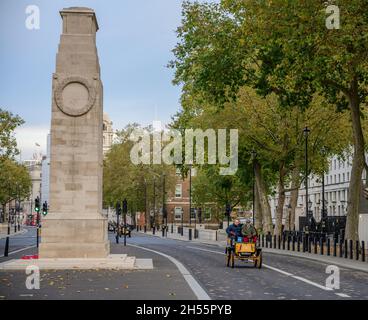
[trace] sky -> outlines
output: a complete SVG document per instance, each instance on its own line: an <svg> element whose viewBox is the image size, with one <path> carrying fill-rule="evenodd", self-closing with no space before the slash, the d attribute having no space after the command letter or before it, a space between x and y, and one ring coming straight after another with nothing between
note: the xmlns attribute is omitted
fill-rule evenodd
<svg viewBox="0 0 368 320"><path fill-rule="evenodd" d="M15 132L22 160L31 158L34 152L46 153L46 142L51 120L51 78L55 68L56 54L61 32L62 22L59 12L62 8L74 6L85 6L95 10L100 29L97 34L97 46L101 70L101 76L104 88L104 112L108 113L112 121L114 129L120 129L129 123L135 122L145 125L151 124L154 119L167 123L180 108L180 87L172 85L173 70L166 68L167 63L173 58L172 50L177 42L175 30L180 25L182 0L39 0L0 0L0 107L19 115L25 120L25 124ZM28 5L37 5L40 11L40 29L30 31L26 26L27 15L26 10Z"/></svg>

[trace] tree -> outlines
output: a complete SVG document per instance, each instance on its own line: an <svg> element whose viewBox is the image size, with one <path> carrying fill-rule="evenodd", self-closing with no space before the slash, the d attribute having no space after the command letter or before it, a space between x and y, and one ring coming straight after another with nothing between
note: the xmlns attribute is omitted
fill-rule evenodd
<svg viewBox="0 0 368 320"><path fill-rule="evenodd" d="M13 157L19 153L17 146L16 140L14 136L14 130L18 127L24 123L23 119L16 115L15 116L10 112L0 108L0 161L2 157L3 158Z"/></svg>
<svg viewBox="0 0 368 320"><path fill-rule="evenodd" d="M6 207L7 204L16 199L21 200L28 197L30 193L32 183L31 178L27 169L25 166L19 164L11 159L5 158L1 161L0 180L0 203L2 207L2 211L4 215ZM2 221L5 220L3 215Z"/></svg>
<svg viewBox="0 0 368 320"><path fill-rule="evenodd" d="M264 195L267 191L263 184L259 170L266 169L272 172L279 172L278 179L279 194L284 194L284 188L288 175L293 172L293 189L300 185L302 133L303 125L314 126L319 120L321 129L312 132L325 132L333 137L332 133L325 130L332 119L342 117L339 113L335 114L333 105L337 105L338 112L342 110L343 102L338 99L338 95L327 94L317 76L323 74L321 63L317 63L316 52L311 50L317 45L309 33L318 29L324 20L318 20L323 12L323 7L316 8L317 1L313 2L312 8L304 2L282 1L241 1L229 0L216 4L184 3L182 26L178 28L178 36L181 40L174 50L175 58L169 65L176 69L174 84L183 84L182 104L184 108L195 100L195 105L190 112L184 111L183 115L198 114L198 105L210 104L212 109L221 110L225 104L239 99L239 90L246 85L254 88L257 94L266 98L271 94L275 94L277 110L273 118L279 116L282 124L279 131L269 122L263 123L260 129L268 128L269 139L278 141L279 153L273 152L276 161L266 161L271 157L258 157L256 162L257 186L264 212L269 211L267 200ZM319 149L324 145L323 140L325 136L321 134L312 145L316 160L316 167L312 169L317 171L326 165L326 159L321 159ZM346 142L349 137L344 127L341 143L335 139L329 153L341 152L341 146L346 147ZM318 112L315 118L303 114L310 108L315 111L327 107L327 110L322 110L328 121L324 124L318 117ZM263 154L270 150L270 145L259 139L255 139L253 135L253 142ZM278 207L276 232L280 232L280 222L282 218L282 197L279 197L280 202ZM298 120L286 116L290 113L295 115L300 114L296 127L291 120ZM288 127L299 130L289 135ZM325 96L324 100L316 103L316 99L322 99L321 95ZM294 203L298 193L293 192ZM343 120L346 124L346 115L342 115ZM259 111L258 106L254 111L256 115ZM277 146L273 146L273 151L277 151Z"/></svg>
<svg viewBox="0 0 368 320"><path fill-rule="evenodd" d="M264 92L278 92L282 102L288 105L292 102L301 107L307 107L314 92L318 91L322 94L339 109L349 109L353 139L352 144L354 148L353 163L349 188L347 222L345 235L347 239L358 240L359 201L363 168L367 167L364 154L366 147L362 125L362 115L361 110L365 105L367 98L367 80L368 70L366 61L368 49L367 32L367 12L365 2L359 0L339 1L338 5L343 8L341 20L343 25L339 30L327 29L325 24L327 16L325 6L332 3L323 3L317 0L307 1L241 1L228 0L222 2L229 14L236 16L241 23L242 35L251 45L253 49L251 55L257 63L257 68L253 82L258 89Z"/></svg>
<svg viewBox="0 0 368 320"><path fill-rule="evenodd" d="M215 213L214 218L219 222L223 221L226 205L229 204L231 209L232 210L239 205L245 207L249 202L250 194L245 192L242 183L237 175L227 176L220 175L217 166L205 166L198 168L198 174L193 180L192 195L194 204L198 207L204 208L211 207Z"/></svg>
<svg viewBox="0 0 368 320"><path fill-rule="evenodd" d="M105 205L114 207L117 201L121 201L125 198L128 202L128 206L131 212L140 211L145 211L148 215L153 207L153 201L157 207L162 206L163 192L163 177L165 174L165 194L169 190L173 188L175 177L174 166L147 164L134 165L130 157L130 152L134 143L129 139L133 130L141 128L138 124L130 124L120 131L117 132L117 143L114 144L104 160L103 183L103 197ZM153 190L153 182L155 179L156 185L155 192ZM147 127L146 130L152 134L152 128ZM157 199L153 199L154 192ZM148 217L146 217L148 225L149 224Z"/></svg>

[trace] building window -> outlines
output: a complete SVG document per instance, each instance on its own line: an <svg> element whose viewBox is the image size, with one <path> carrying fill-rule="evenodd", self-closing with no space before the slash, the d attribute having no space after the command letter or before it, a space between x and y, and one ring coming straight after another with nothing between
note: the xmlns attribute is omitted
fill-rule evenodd
<svg viewBox="0 0 368 320"><path fill-rule="evenodd" d="M341 182L345 182L345 173L343 173L342 176L343 181Z"/></svg>
<svg viewBox="0 0 368 320"><path fill-rule="evenodd" d="M207 220L211 220L211 208L205 208L204 213L204 219Z"/></svg>
<svg viewBox="0 0 368 320"><path fill-rule="evenodd" d="M175 188L175 197L177 198L181 198L182 196L182 186L181 184L177 184Z"/></svg>
<svg viewBox="0 0 368 320"><path fill-rule="evenodd" d="M175 207L174 212L175 218L174 216L175 220L181 220L182 218L182 207Z"/></svg>
<svg viewBox="0 0 368 320"><path fill-rule="evenodd" d="M181 176L181 172L180 168L176 168L176 176Z"/></svg>
<svg viewBox="0 0 368 320"><path fill-rule="evenodd" d="M196 209L195 208L191 208L191 215L190 213L191 219L196 219Z"/></svg>
<svg viewBox="0 0 368 320"><path fill-rule="evenodd" d="M347 176L347 181L350 181L350 173L348 171Z"/></svg>

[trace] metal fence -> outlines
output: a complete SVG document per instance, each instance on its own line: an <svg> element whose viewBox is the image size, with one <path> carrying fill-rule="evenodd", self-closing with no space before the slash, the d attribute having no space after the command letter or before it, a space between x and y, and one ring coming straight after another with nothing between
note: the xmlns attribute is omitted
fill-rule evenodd
<svg viewBox="0 0 368 320"><path fill-rule="evenodd" d="M258 245L264 248L292 251L331 256L360 261L365 262L367 253L366 245L365 241L361 241L345 240L339 237L334 237L324 234L315 234L296 233L292 234L278 236L262 235L258 240Z"/></svg>

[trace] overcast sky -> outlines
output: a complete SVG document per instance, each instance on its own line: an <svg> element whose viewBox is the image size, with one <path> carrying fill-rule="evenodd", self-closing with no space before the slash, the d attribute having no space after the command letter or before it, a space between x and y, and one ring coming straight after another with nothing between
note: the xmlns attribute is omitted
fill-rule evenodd
<svg viewBox="0 0 368 320"><path fill-rule="evenodd" d="M55 69L55 60L62 22L59 12L62 8L74 6L86 6L95 10L100 29L97 34L97 44L104 88L104 111L110 115L114 129L119 129L131 122L137 122L146 125L155 120L160 120L166 123L170 121L170 117L179 110L180 88L172 85L173 71L165 67L169 60L173 58L171 51L177 42L175 31L180 24L182 0L81 0L77 1L57 0L0 0L0 106L21 116L26 122L17 132L18 144L22 151L22 160L30 158L35 151L46 152L46 137L50 127L51 105L51 77ZM40 10L40 30L27 30L25 23L27 17L26 10L27 5L37 5ZM41 144L36 148L35 143Z"/></svg>

